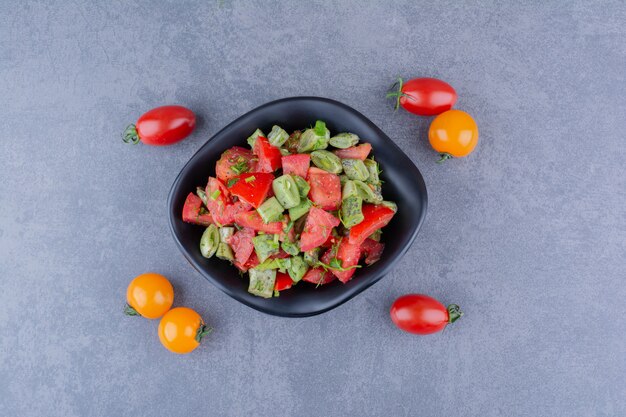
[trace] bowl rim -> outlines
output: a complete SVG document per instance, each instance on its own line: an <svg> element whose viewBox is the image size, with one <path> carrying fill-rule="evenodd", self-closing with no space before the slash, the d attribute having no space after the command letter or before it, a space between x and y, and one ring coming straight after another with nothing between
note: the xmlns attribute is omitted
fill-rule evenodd
<svg viewBox="0 0 626 417"><path fill-rule="evenodd" d="M329 98L314 96L293 96L270 101L248 111L232 121L214 134L192 155L181 169L173 182L167 197L168 223L172 235L180 251L190 264L208 281L221 291L237 301L253 309L273 316L297 318L315 316L329 311L347 302L366 290L386 276L398 261L404 256L415 240L425 219L428 205L428 199L427 190L423 176L417 167L404 151L385 133L367 117L355 109L343 103ZM251 303L236 292L213 277L193 259L188 256L188 251L179 238L175 230L174 199L178 191L183 174L197 155L201 153L205 147L209 146L214 138L222 135L252 113L255 113L273 105L291 101L313 101L322 102L341 107L354 114L364 122L381 137L386 138L392 148L406 157L411 163L418 174L416 178L418 188L422 191L420 197L422 208L414 230L405 245L393 255L393 259L389 262L368 282L359 287L347 289L348 294L325 308L303 313L287 313Z"/></svg>

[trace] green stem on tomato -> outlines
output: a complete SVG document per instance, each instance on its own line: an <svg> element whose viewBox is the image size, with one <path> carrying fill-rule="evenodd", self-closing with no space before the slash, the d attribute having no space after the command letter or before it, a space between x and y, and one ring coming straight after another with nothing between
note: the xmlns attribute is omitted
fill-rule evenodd
<svg viewBox="0 0 626 417"><path fill-rule="evenodd" d="M440 155L440 159L436 162L439 164L441 164L445 162L445 161L449 159L453 159L453 156L448 153L441 153Z"/></svg>
<svg viewBox="0 0 626 417"><path fill-rule="evenodd" d="M203 323L198 327L196 334L195 339L199 344L205 336L211 333L213 329L207 326Z"/></svg>
<svg viewBox="0 0 626 417"><path fill-rule="evenodd" d="M457 320L462 317L464 313L461 311L459 306L455 304L452 304L448 305L447 310L449 314L449 321L448 321L450 324L455 322Z"/></svg>
<svg viewBox="0 0 626 417"><path fill-rule="evenodd" d="M387 93L386 98L390 98L394 97L396 98L396 102L394 107L394 111L398 109L400 105L400 98L405 95L402 91L403 83L403 79L399 76L397 80L392 86L390 90L398 89L395 91L391 91Z"/></svg>
<svg viewBox="0 0 626 417"><path fill-rule="evenodd" d="M136 125L132 124L131 124L127 126L122 135L122 139L125 143L130 144L138 144L140 140L136 127Z"/></svg>
<svg viewBox="0 0 626 417"><path fill-rule="evenodd" d="M138 316L140 315L133 307L128 304L126 304L124 310L124 314L130 316Z"/></svg>

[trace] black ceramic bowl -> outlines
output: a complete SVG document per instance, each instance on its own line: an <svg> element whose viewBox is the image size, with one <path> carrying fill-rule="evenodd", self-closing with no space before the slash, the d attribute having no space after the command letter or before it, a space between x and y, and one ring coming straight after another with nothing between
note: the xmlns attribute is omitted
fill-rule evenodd
<svg viewBox="0 0 626 417"><path fill-rule="evenodd" d="M293 97L270 102L247 113L228 125L209 140L188 162L175 180L168 198L169 221L172 233L180 249L189 262L208 280L224 292L240 302L260 311L277 316L301 317L319 314L334 308L349 300L381 279L405 253L413 242L424 219L427 205L427 194L423 177L413 163L391 139L362 114L344 104L329 99L314 97ZM246 146L246 139L257 127L268 133L275 123L289 131L305 128L314 124L317 119L325 121L331 133L352 132L373 145L373 154L381 166L384 198L397 203L398 211L390 223L384 229L382 240L385 244L385 249L380 261L371 266L359 269L352 280L345 285L338 281L319 287L303 282L276 298L264 299L247 293L248 279L240 277L236 268L227 262L216 258L206 259L201 256L199 243L203 228L195 225L184 223L181 219L182 208L187 195L199 186L205 186L209 175L215 175L215 164L222 152L235 145Z"/></svg>

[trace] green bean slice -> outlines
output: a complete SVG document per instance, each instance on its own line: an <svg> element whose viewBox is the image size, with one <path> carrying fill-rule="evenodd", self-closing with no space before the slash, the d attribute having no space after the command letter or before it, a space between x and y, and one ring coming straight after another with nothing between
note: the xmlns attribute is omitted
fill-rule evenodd
<svg viewBox="0 0 626 417"><path fill-rule="evenodd" d="M210 258L214 256L218 248L220 241L220 236L218 228L212 223L210 226L206 228L202 235L200 242L200 249L202 256L206 258Z"/></svg>
<svg viewBox="0 0 626 417"><path fill-rule="evenodd" d="M338 174L342 172L342 162L340 158L331 152L324 150L318 150L311 153L311 160L317 167L326 171L334 174Z"/></svg>

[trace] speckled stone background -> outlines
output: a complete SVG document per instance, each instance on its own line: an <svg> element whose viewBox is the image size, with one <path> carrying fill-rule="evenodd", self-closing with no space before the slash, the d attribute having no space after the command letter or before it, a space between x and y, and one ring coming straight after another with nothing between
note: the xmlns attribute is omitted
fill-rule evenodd
<svg viewBox="0 0 626 417"><path fill-rule="evenodd" d="M626 3L620 1L442 2L210 1L126 2L34 1L0 3L0 416L108 416L626 416L626 169ZM423 172L429 191L429 212L416 242L390 275L352 301L324 315L303 319L276 318L251 310L221 293L190 267L174 244L167 225L165 201L172 182L183 165L208 138L238 116L268 101L293 95L319 95L339 100L361 111L393 138ZM451 83L460 95L457 107L474 115L480 127L481 141L474 155L438 166L425 137L430 120L391 110L383 94L396 76L437 76ZM196 308L216 330L191 356L177 356L166 351L157 340L157 322L122 316L126 284L136 275L153 269L171 278L176 289L175 304ZM201 119L190 139L170 148L128 147L119 140L122 129L150 107L169 103L188 105ZM387 316L393 298L408 292L421 292L462 306L467 316L440 335L418 338L396 330Z"/></svg>

